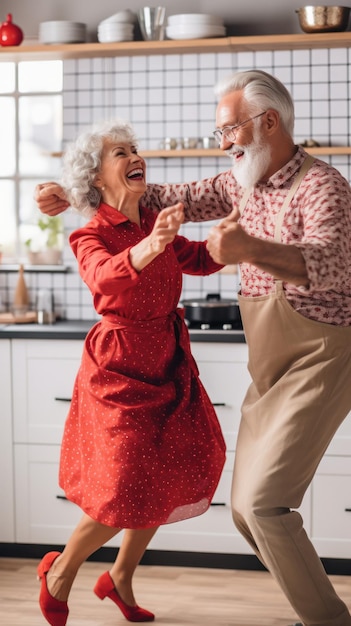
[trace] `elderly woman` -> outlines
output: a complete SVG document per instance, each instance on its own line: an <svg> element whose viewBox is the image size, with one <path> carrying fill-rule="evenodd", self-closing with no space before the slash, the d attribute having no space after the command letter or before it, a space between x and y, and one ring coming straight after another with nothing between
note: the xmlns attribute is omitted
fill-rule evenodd
<svg viewBox="0 0 351 626"><path fill-rule="evenodd" d="M95 309L102 316L87 335L62 442L59 481L68 499L82 507L83 515L62 553L52 552L45 555L38 567L38 574L41 579L40 604L43 615L52 626L65 626L68 615L68 595L79 567L91 554L124 528L125 532L116 561L97 581L94 590L99 598L110 597L130 622L152 621L154 614L136 605L132 589L133 574L149 542L159 526L202 514L209 508L225 462L225 445L213 407L199 379L197 367L191 354L188 332L177 304L181 293L182 273L205 275L215 272L221 267L210 258L204 242L191 242L177 234L183 219L182 204L167 208L157 215L142 207L139 202L146 189L145 162L137 152L137 143L132 129L127 123L119 121L84 134L67 150L64 164L63 183L74 206L92 218L87 224L70 235L70 243L78 261L80 274L92 293Z"/></svg>

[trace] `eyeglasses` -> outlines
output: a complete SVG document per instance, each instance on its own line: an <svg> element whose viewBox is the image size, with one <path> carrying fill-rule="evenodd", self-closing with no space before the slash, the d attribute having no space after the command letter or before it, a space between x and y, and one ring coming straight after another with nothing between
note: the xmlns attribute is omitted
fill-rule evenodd
<svg viewBox="0 0 351 626"><path fill-rule="evenodd" d="M232 126L227 126L222 129L216 129L213 133L214 136L219 145L220 145L223 137L231 142L235 142L237 134L239 128L251 121L262 116L267 111L264 111L236 125Z"/></svg>

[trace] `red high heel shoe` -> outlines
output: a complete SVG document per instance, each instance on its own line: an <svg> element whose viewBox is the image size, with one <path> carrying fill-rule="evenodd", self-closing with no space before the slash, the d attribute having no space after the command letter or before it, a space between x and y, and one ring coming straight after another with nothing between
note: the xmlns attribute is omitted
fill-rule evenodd
<svg viewBox="0 0 351 626"><path fill-rule="evenodd" d="M69 612L67 602L58 600L49 593L47 586L46 575L54 561L60 554L59 552L48 552L43 558L37 567L38 579L41 579L41 586L39 599L39 603L43 616L51 626L65 626L66 624Z"/></svg>
<svg viewBox="0 0 351 626"><path fill-rule="evenodd" d="M107 596L117 605L127 620L133 622L144 622L153 621L155 617L154 614L142 608L137 605L133 606L127 605L120 597L115 587L109 572L106 572L100 576L95 585L94 590L95 594L102 600Z"/></svg>

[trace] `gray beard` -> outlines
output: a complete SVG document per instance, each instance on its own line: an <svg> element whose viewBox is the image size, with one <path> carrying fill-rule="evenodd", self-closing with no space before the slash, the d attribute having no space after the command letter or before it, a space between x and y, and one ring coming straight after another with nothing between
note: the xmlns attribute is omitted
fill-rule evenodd
<svg viewBox="0 0 351 626"><path fill-rule="evenodd" d="M244 153L239 162L233 162L232 171L234 177L240 186L246 188L250 188L256 185L263 177L266 171L271 158L271 149L268 144L264 144L261 140L261 136L259 129L255 129L252 143L245 147L239 146L235 146L228 152L229 156L240 150Z"/></svg>

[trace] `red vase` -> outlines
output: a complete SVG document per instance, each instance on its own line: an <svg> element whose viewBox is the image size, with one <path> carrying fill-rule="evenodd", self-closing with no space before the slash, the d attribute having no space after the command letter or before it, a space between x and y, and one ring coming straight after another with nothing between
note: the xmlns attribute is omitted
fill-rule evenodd
<svg viewBox="0 0 351 626"><path fill-rule="evenodd" d="M16 25L12 23L12 14L8 14L5 22L0 25L0 46L15 46L20 45L23 39L23 31Z"/></svg>

